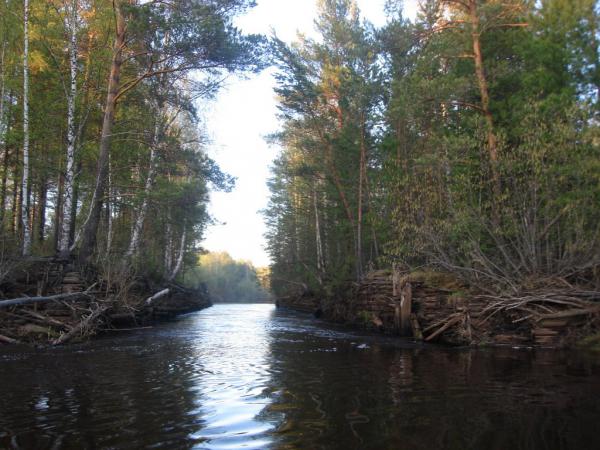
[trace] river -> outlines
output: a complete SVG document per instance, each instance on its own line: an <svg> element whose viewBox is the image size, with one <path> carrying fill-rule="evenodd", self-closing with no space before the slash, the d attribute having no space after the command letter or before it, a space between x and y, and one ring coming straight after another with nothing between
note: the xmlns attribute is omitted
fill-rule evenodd
<svg viewBox="0 0 600 450"><path fill-rule="evenodd" d="M600 449L600 358L573 352L521 349L458 349L419 346L397 339L374 336L317 321L308 316L264 305L219 305L152 328L126 332L114 332L85 344L49 349L0 348L0 448L91 448L310 449Z"/></svg>

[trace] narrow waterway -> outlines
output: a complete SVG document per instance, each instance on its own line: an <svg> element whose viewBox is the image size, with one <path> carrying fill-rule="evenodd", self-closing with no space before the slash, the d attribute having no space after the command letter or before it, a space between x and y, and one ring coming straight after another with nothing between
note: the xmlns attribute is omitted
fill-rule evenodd
<svg viewBox="0 0 600 450"><path fill-rule="evenodd" d="M0 348L0 448L57 448L358 449L600 449L600 358L571 352L513 349L473 350L415 346L406 342L346 330L316 321L309 316L274 309L271 305L218 305L167 324L132 332L117 332L86 344L54 349Z"/></svg>

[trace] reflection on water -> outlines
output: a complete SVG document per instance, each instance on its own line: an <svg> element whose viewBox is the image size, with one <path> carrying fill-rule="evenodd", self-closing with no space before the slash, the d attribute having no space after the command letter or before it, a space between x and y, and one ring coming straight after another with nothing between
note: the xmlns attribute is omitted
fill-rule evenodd
<svg viewBox="0 0 600 450"><path fill-rule="evenodd" d="M482 350L427 348L352 332L315 322L307 316L274 310L270 305L220 305L152 329L111 336L79 346L45 350L1 349L0 354L0 448L79 448L346 449L598 449L596 426L600 421L600 366L597 359L573 353L508 349Z"/></svg>

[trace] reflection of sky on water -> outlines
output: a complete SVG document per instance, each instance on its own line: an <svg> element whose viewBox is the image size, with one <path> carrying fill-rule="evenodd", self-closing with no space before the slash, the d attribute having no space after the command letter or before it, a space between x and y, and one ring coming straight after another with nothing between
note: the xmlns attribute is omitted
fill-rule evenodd
<svg viewBox="0 0 600 450"><path fill-rule="evenodd" d="M103 448L298 449L482 449L597 449L597 424L600 420L600 363L597 358L571 352L500 349L454 349L418 345L392 337L375 336L314 320L311 316L278 310L268 305L220 305L150 329L109 335L86 344L50 349L0 348L0 448Z"/></svg>
<svg viewBox="0 0 600 450"><path fill-rule="evenodd" d="M198 378L195 385L197 414L202 420L203 428L189 436L194 442L202 442L198 448L216 449L247 448L263 449L271 446L272 440L268 433L273 430L273 424L258 419L261 413L271 400L264 394L270 383L270 368L267 356L270 340L268 327L273 309L273 305L246 305L241 321L239 308L221 305L217 316L211 320L204 317L198 324L199 336L194 342L193 355L201 366L202 376ZM203 324L207 324L210 328L202 332Z"/></svg>

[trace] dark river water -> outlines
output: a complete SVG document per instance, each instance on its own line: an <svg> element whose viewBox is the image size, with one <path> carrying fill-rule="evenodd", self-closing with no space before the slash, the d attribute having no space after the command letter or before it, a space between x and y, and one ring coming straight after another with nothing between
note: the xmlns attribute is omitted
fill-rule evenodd
<svg viewBox="0 0 600 450"><path fill-rule="evenodd" d="M474 350L416 346L401 340L367 335L316 321L308 316L274 309L271 305L218 305L170 323L132 332L115 332L92 342L70 347L40 350L0 347L0 448L91 448L316 449L600 449L600 362L598 356L545 350L507 349Z"/></svg>

